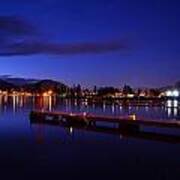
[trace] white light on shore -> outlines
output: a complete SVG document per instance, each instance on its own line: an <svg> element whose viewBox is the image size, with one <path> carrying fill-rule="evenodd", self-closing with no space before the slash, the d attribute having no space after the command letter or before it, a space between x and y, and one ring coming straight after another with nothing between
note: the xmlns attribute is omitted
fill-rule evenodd
<svg viewBox="0 0 180 180"><path fill-rule="evenodd" d="M175 90L172 92L172 93L174 97L179 97L179 91Z"/></svg>
<svg viewBox="0 0 180 180"><path fill-rule="evenodd" d="M172 96L172 91L167 91L166 94L169 98L170 97Z"/></svg>
<svg viewBox="0 0 180 180"><path fill-rule="evenodd" d="M179 97L180 93L178 90L176 90L170 91L170 90L166 92L166 96L169 97Z"/></svg>

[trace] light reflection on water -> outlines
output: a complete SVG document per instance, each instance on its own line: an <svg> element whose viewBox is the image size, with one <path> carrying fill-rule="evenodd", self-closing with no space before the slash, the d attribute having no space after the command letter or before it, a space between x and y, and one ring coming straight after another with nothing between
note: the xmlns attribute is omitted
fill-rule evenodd
<svg viewBox="0 0 180 180"><path fill-rule="evenodd" d="M113 116L128 115L135 114L141 118L156 119L179 119L180 117L180 113L179 102L176 100L169 100L165 102L165 106L134 106L130 105L128 106L124 106L120 105L123 103L115 104L116 103L111 104L107 104L104 100L103 102L99 104L91 103L91 104L87 102L87 100L84 101L75 99L76 100L60 99L58 98L53 96L39 97L33 97L17 96L15 95L11 97L5 96L0 96L0 105L1 111L6 109L10 109L12 106L12 110L14 113L19 109L30 109L28 110L37 109L52 111L54 110L54 111L58 110L70 112L86 112L98 114L115 115Z"/></svg>
<svg viewBox="0 0 180 180"><path fill-rule="evenodd" d="M167 107L163 106L153 107L147 106L143 107L139 106L124 106L116 104L101 103L97 104L84 102L77 100L60 99L55 97L20 97L16 96L10 97L4 96L0 96L0 140L1 144L0 155L0 167L7 163L7 161L13 164L12 169L17 172L16 168L14 166L18 167L19 160L22 164L20 174L23 168L27 168L30 172L27 176L31 176L32 173L36 174L42 171L42 177L46 175L46 173L51 172L63 175L64 173L63 168L66 167L67 171L64 175L71 174L73 171L81 174L80 169L88 175L89 169L93 172L100 171L101 167L104 170L100 177L106 177L105 173L107 172L113 175L125 172L127 177L132 169L137 172L140 168L142 173L149 172L150 167L158 170L158 174L164 176L164 169L159 169L157 168L163 167L162 164L165 164L166 169L173 172L171 176L175 174L174 170L178 167L180 167L180 157L177 155L180 150L180 145L149 141L142 139L136 139L133 137L129 137L126 135L113 136L106 134L79 129L72 127L67 128L59 127L53 127L41 125L31 125L29 121L29 112L33 109L40 109L52 111L57 110L72 112L88 112L98 114L104 114L117 116L131 114L136 114L140 117L160 119L179 119L179 107ZM10 165L6 166L8 170Z"/></svg>
<svg viewBox="0 0 180 180"><path fill-rule="evenodd" d="M55 111L78 112L86 112L99 115L124 116L131 115L135 114L137 119L160 120L164 120L168 119L173 120L173 119L180 120L180 111L179 106L167 107L169 106L135 106L131 105L127 106L123 106L122 103L114 103L110 104L104 101L98 104L92 103L88 103L87 100L83 101L84 100L77 100L61 99L54 96L39 97L35 97L17 96L15 95L11 97L5 96L0 96L0 110L6 115L13 113L16 120L20 112L26 112L26 117L23 116L23 118L27 119L27 125L29 122L29 114L32 109L42 110ZM178 102L174 101L170 102L168 101L163 104L173 104L178 105ZM6 122L9 123L9 121Z"/></svg>

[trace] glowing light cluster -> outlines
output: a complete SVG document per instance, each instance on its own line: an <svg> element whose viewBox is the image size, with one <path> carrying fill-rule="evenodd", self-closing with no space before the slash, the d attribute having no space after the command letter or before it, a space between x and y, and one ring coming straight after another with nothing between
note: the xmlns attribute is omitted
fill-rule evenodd
<svg viewBox="0 0 180 180"><path fill-rule="evenodd" d="M169 97L179 97L180 94L178 90L174 90L172 91L170 90L166 92L166 96Z"/></svg>
<svg viewBox="0 0 180 180"><path fill-rule="evenodd" d="M51 90L48 91L43 93L43 96L52 96L53 95L53 91Z"/></svg>

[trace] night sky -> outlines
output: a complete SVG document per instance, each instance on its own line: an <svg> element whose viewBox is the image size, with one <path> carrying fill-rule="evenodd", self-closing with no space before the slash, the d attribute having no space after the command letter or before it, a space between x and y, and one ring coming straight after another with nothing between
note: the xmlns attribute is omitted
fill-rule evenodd
<svg viewBox="0 0 180 180"><path fill-rule="evenodd" d="M174 83L180 79L180 48L179 44L180 40L180 2L176 0L76 0L0 0L0 75L11 75L16 77L35 78L45 78L58 80L71 85L74 83L80 83L84 86L90 87L96 84L100 86L104 85L121 87L125 83L129 84L135 87L142 87L146 86L151 87L162 86Z"/></svg>

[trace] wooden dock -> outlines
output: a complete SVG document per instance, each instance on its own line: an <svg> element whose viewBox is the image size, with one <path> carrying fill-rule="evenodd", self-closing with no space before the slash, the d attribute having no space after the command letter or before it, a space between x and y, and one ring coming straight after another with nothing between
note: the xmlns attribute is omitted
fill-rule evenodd
<svg viewBox="0 0 180 180"><path fill-rule="evenodd" d="M57 123L61 122L66 123L71 123L75 124L80 123L88 125L94 125L97 123L101 122L108 123L112 123L117 124L121 127L125 128L136 129L138 130L141 126L149 126L165 128L180 128L180 121L174 120L154 120L136 119L138 118L134 115L126 116L114 117L116 116L108 116L96 115L85 113L75 113L61 112L37 111L33 111L30 113L30 117L31 119L35 119L38 121L48 120L50 121L54 120Z"/></svg>
<svg viewBox="0 0 180 180"><path fill-rule="evenodd" d="M82 125L76 124L78 125L66 124L62 123L55 120L49 121L50 120L39 121L35 119L31 119L30 121L31 125L35 125L52 126L60 127L69 129L69 134L72 134L72 127L73 129L73 134L74 134L76 130L81 130L89 132L104 134L114 135L119 136L124 139L129 138L141 139L146 140L156 141L174 144L179 144L180 142L180 136L176 135L165 134L154 132L133 131L129 130L126 129L126 130L119 128L106 127L96 126L91 126L93 125L87 126Z"/></svg>
<svg viewBox="0 0 180 180"><path fill-rule="evenodd" d="M137 123L137 126L126 126L122 126L110 127L102 125L91 123L87 123L87 119L90 121L92 116L88 115L86 115L89 118L84 118L85 114L84 115L80 114L70 114L62 112L50 112L32 111L30 121L31 125L45 125L52 126L61 127L69 129L69 131L70 135L73 128L73 132L76 130L81 130L90 132L101 133L112 135L117 135L122 137L123 138L132 138L148 140L157 141L176 144L176 143L180 143L180 135L162 134L163 133L153 132L147 132L143 131L138 128L141 124ZM133 117L129 116L131 117L126 117L116 118L116 122L112 116L113 122L115 122L120 123L126 121L129 125L128 121L136 121L138 122L138 120L132 120ZM103 117L100 121L105 120L105 122L112 122L110 121L106 121ZM168 127L167 122L165 125L160 127ZM108 115L108 120L112 120L111 119ZM175 125L173 126L172 125L170 127L177 127ZM99 118L102 116L95 116ZM67 118L65 122L65 119L62 118ZM152 125L152 123L149 124ZM155 121L153 124L154 125ZM158 126L159 128L159 123Z"/></svg>

